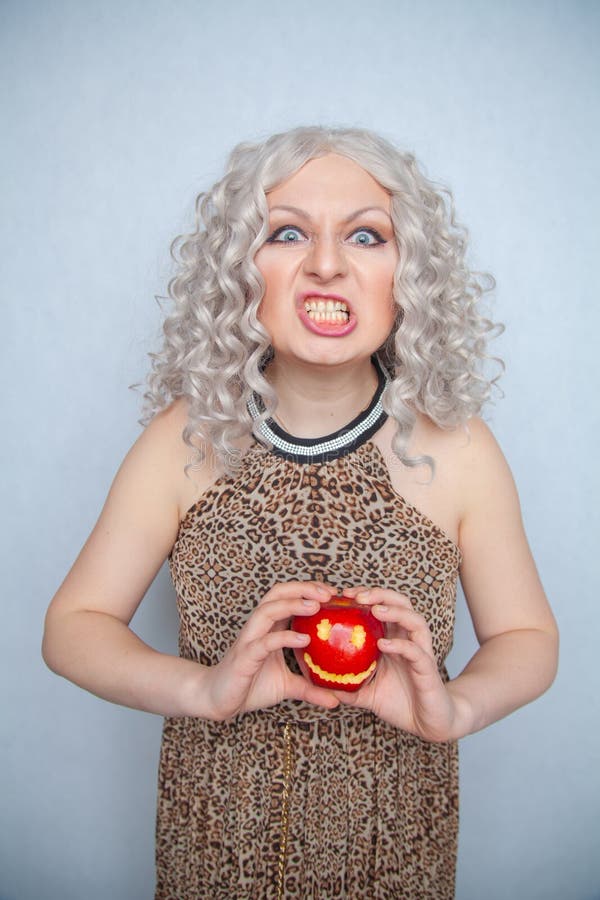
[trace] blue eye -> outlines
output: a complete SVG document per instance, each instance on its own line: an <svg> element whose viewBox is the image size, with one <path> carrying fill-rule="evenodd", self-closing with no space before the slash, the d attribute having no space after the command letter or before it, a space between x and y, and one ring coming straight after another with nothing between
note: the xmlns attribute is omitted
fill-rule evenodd
<svg viewBox="0 0 600 900"><path fill-rule="evenodd" d="M282 226L275 231L266 241L270 243L286 243L291 244L300 242L305 237L302 231L298 228L294 226Z"/></svg>
<svg viewBox="0 0 600 900"><path fill-rule="evenodd" d="M375 229L365 228L361 228L354 232L350 237L350 241L360 246L373 246L379 244L385 243L384 238Z"/></svg>

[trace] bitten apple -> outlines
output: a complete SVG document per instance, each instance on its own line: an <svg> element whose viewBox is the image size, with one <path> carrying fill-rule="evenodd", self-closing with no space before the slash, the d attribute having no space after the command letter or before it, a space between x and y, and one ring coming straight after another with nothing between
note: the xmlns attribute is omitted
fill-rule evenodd
<svg viewBox="0 0 600 900"><path fill-rule="evenodd" d="M359 605L349 597L334 596L313 616L295 616L290 624L293 631L310 635L311 641L307 647L293 650L303 674L316 685L341 691L356 691L373 677L381 654L377 644L378 639L385 636L385 627L372 613L370 609Z"/></svg>

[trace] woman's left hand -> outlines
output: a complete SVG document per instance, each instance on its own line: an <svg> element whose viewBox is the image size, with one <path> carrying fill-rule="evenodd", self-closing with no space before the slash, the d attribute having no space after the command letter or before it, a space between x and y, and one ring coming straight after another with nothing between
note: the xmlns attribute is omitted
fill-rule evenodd
<svg viewBox="0 0 600 900"><path fill-rule="evenodd" d="M423 616L414 610L407 596L388 589L356 587L344 591L344 595L354 598L359 604L369 605L374 616L386 625L386 637L377 642L382 652L374 679L354 693L335 692L341 703L372 710L377 716L428 741L443 742L459 736L457 724L458 712L455 699L442 679L433 653L431 632Z"/></svg>

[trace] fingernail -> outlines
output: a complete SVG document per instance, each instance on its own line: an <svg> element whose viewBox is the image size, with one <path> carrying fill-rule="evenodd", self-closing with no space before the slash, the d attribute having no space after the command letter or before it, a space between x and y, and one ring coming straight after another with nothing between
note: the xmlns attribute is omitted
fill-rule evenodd
<svg viewBox="0 0 600 900"><path fill-rule="evenodd" d="M376 604L373 608L385 613L389 610L388 606L384 604Z"/></svg>
<svg viewBox="0 0 600 900"><path fill-rule="evenodd" d="M308 599L304 598L302 602L304 606L316 608L318 605L318 601L316 600Z"/></svg>
<svg viewBox="0 0 600 900"><path fill-rule="evenodd" d="M327 597L330 595L330 591L326 588L319 586L317 586L317 590L320 595Z"/></svg>
<svg viewBox="0 0 600 900"><path fill-rule="evenodd" d="M361 591L357 594L355 599L360 603L361 602L365 602L369 599L371 594L369 590L363 590L365 591Z"/></svg>

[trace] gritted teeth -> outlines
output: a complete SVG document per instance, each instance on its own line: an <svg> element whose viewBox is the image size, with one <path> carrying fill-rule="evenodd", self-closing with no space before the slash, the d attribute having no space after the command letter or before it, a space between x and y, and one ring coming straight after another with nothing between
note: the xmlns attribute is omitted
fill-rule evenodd
<svg viewBox="0 0 600 900"><path fill-rule="evenodd" d="M304 303L304 307L307 314L310 319L317 322L321 322L325 321L335 323L344 324L348 322L350 314L346 302L329 299L313 299L307 298Z"/></svg>
<svg viewBox="0 0 600 900"><path fill-rule="evenodd" d="M319 322L329 322L339 324L346 324L349 319L349 313L341 311L326 312L307 310L307 315L312 321Z"/></svg>
<svg viewBox="0 0 600 900"><path fill-rule="evenodd" d="M308 298L304 301L307 312L311 310L328 311L332 311L336 310L341 311L348 312L348 308L345 302L336 300L317 298Z"/></svg>

